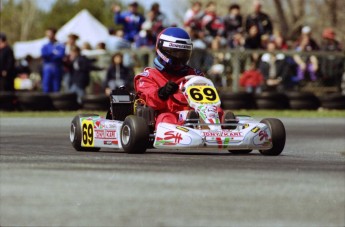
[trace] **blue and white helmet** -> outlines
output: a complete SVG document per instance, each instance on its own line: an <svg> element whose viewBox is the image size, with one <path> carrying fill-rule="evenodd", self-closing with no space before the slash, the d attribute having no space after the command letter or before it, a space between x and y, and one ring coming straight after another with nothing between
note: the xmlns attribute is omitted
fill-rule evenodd
<svg viewBox="0 0 345 227"><path fill-rule="evenodd" d="M156 45L156 53L157 55L154 61L154 64L158 70L163 71L161 70L176 71L181 70L187 63L190 59L193 47L191 39L188 33L184 30L180 28L174 27L170 27L165 29L158 35Z"/></svg>

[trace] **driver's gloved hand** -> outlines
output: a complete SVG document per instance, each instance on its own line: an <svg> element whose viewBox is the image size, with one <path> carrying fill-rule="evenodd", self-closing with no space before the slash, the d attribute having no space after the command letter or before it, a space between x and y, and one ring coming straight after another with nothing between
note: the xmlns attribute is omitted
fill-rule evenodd
<svg viewBox="0 0 345 227"><path fill-rule="evenodd" d="M179 85L171 81L168 81L163 87L159 88L158 93L159 98L163 100L167 100L168 99L170 95L174 94L178 89Z"/></svg>

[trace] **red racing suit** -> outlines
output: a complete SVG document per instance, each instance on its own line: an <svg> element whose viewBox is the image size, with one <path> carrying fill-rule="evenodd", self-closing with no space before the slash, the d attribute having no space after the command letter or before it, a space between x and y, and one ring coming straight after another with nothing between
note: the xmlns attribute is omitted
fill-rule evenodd
<svg viewBox="0 0 345 227"><path fill-rule="evenodd" d="M189 75L194 75L205 76L202 72L188 66L185 67L188 67L182 71L185 72L178 76L169 74L166 72L162 72L155 68L145 68L143 72L135 76L134 81L134 87L140 99L143 99L146 103L146 105L151 107L157 112L156 125L157 128L158 123L163 122L178 124L178 111L189 110L190 108L187 101L182 93L177 92L173 94L174 98L170 96L167 100L163 100L158 97L158 92L159 88L163 87L169 80L175 82L183 77Z"/></svg>

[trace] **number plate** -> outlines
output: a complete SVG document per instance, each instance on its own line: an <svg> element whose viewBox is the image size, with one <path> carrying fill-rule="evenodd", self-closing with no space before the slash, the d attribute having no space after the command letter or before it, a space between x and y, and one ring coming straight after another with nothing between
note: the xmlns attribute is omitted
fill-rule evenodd
<svg viewBox="0 0 345 227"><path fill-rule="evenodd" d="M193 102L203 104L213 104L219 102L219 97L217 92L215 88L211 86L189 86L187 89L188 99Z"/></svg>
<svg viewBox="0 0 345 227"><path fill-rule="evenodd" d="M92 120L83 120L82 123L82 146L85 147L94 147L94 124Z"/></svg>

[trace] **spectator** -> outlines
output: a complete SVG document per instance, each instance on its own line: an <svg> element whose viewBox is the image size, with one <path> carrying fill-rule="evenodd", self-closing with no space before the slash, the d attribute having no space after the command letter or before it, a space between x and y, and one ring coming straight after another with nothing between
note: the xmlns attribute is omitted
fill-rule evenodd
<svg viewBox="0 0 345 227"><path fill-rule="evenodd" d="M4 33L0 33L0 91L14 91L15 66L15 60L13 51L7 41L7 37Z"/></svg>
<svg viewBox="0 0 345 227"><path fill-rule="evenodd" d="M242 33L243 32L237 31L231 36L231 37L228 44L230 48L235 49L243 49L245 48L245 44L246 40Z"/></svg>
<svg viewBox="0 0 345 227"><path fill-rule="evenodd" d="M155 36L159 36L157 35L165 28L170 26L168 19L166 15L160 11L160 6L158 2L152 4L150 12L151 12L153 16L152 19L152 31Z"/></svg>
<svg viewBox="0 0 345 227"><path fill-rule="evenodd" d="M273 28L271 20L269 16L265 13L261 11L262 6L259 0L254 0L253 5L253 9L254 7L253 13L249 14L246 20L246 30L249 34L250 28L253 26L251 25L256 25L260 36L264 34L272 35Z"/></svg>
<svg viewBox="0 0 345 227"><path fill-rule="evenodd" d="M245 39L245 43L244 45L245 49L255 50L256 49L260 49L262 48L261 43L262 45L261 38L257 25L254 24L250 27L248 36ZM254 53L250 56L254 59L254 61L258 62L259 60L259 55L258 53Z"/></svg>
<svg viewBox="0 0 345 227"><path fill-rule="evenodd" d="M249 70L244 71L239 80L240 86L245 87L246 92L249 93L254 93L258 94L261 93L262 89L262 85L264 84L264 78L261 72L257 68L257 63L254 61L252 61Z"/></svg>
<svg viewBox="0 0 345 227"><path fill-rule="evenodd" d="M197 1L193 3L191 8L187 10L184 16L184 26L187 27L192 28L190 29L195 30L199 31L202 29L201 22L201 18L202 18L204 14L202 10L202 6L201 2Z"/></svg>
<svg viewBox="0 0 345 227"><path fill-rule="evenodd" d="M16 67L16 71L17 75L14 81L14 85L16 90L32 90L34 87L32 82L30 79L31 70L30 67L30 62L32 61L32 57L29 55L28 54L25 58L19 61Z"/></svg>
<svg viewBox="0 0 345 227"><path fill-rule="evenodd" d="M224 18L224 23L225 35L228 41L232 40L234 34L238 33L238 32L242 31L242 16L240 12L240 6L237 4L231 4L229 7L228 13Z"/></svg>
<svg viewBox="0 0 345 227"><path fill-rule="evenodd" d="M215 50L219 49L221 46L225 46L226 45L226 41L223 36L224 34L224 25L220 17L217 16L216 11L216 3L212 1L211 1L207 3L204 16L202 18L202 28L205 32L206 36L205 37L205 41Z"/></svg>
<svg viewBox="0 0 345 227"><path fill-rule="evenodd" d="M319 46L315 40L312 36L311 29L309 26L304 26L301 30L301 35L297 41L295 45L296 50L300 51L301 49L301 45L299 45L303 42L305 46L305 51L315 51L320 49Z"/></svg>
<svg viewBox="0 0 345 227"><path fill-rule="evenodd" d="M132 90L133 88L133 83L134 73L132 69L124 66L123 63L123 55L120 53L115 53L112 58L112 62L110 67L108 68L105 81L104 80L105 93L110 96L111 91L123 85L125 85L128 89Z"/></svg>
<svg viewBox="0 0 345 227"><path fill-rule="evenodd" d="M43 59L43 65L42 86L43 92L47 93L52 92L59 92L61 87L61 83L63 70L62 65L63 67L63 61L65 54L65 46L57 41L55 37L56 29L52 28L46 29L46 35L49 40L49 42L43 46L41 50L41 54Z"/></svg>
<svg viewBox="0 0 345 227"><path fill-rule="evenodd" d="M107 51L112 54L122 49L130 49L131 47L131 43L127 41L127 40L122 37L124 37L124 33L122 29L117 30L111 29L109 29L109 36L105 42Z"/></svg>
<svg viewBox="0 0 345 227"><path fill-rule="evenodd" d="M276 45L274 41L270 41L267 46L267 53L263 54L259 63L259 70L264 76L266 83L266 90L280 90L291 87L291 72L292 68L290 65L289 59L282 53L275 54L276 49Z"/></svg>
<svg viewBox="0 0 345 227"><path fill-rule="evenodd" d="M207 45L204 41L204 32L200 30L196 29L194 29L190 31L191 40L192 38L193 49L189 62L188 62L191 67L201 69L199 70L206 71L212 66L213 62L213 58L212 54L208 51L207 46Z"/></svg>
<svg viewBox="0 0 345 227"><path fill-rule="evenodd" d="M297 72L297 77L294 79L298 82L301 81L305 81L305 76L309 74L309 78L312 82L317 80L317 73L319 66L319 62L315 55L294 55L294 60L297 64L298 65ZM302 28L302 33L300 38L296 47L296 51L302 52L306 52L319 50L319 47L315 41L311 36L311 30L309 26L306 26Z"/></svg>
<svg viewBox="0 0 345 227"><path fill-rule="evenodd" d="M82 104L82 99L85 94L85 90L88 85L89 85L90 81L90 72L93 68L92 63L89 59L82 55L81 56L81 51L79 47L76 46L71 48L70 55L69 54L71 65L71 85L70 92L73 92L77 94L77 100L79 104Z"/></svg>
<svg viewBox="0 0 345 227"><path fill-rule="evenodd" d="M128 11L122 12L121 11L121 7L117 5L113 6L113 10L115 14L114 19L116 24L120 24L123 25L124 35L124 37L127 41L132 42L134 41L134 37L138 34L145 19L143 15L141 15L138 11L138 3L136 2L132 2L129 6Z"/></svg>
<svg viewBox="0 0 345 227"><path fill-rule="evenodd" d="M335 56L331 54L325 55L327 56L322 56L320 60L320 69L322 76L323 84L327 86L338 86L340 91L340 88L342 73L344 70L344 58ZM340 44L336 39L335 31L331 28L324 28L322 35L322 39L321 49L322 51L333 52L342 51L342 48Z"/></svg>
<svg viewBox="0 0 345 227"><path fill-rule="evenodd" d="M142 26L142 30L140 31L138 35L135 36L135 47L138 48L146 48L153 49L155 48L156 38L152 31L152 23L148 20L144 22Z"/></svg>
<svg viewBox="0 0 345 227"><path fill-rule="evenodd" d="M252 24L254 25L250 26L248 35L245 39L245 43L244 47L247 49L260 49L261 47L261 37L259 33L259 31L257 25Z"/></svg>
<svg viewBox="0 0 345 227"><path fill-rule="evenodd" d="M72 33L68 35L67 42L65 44L65 55L68 56L70 52L70 49L75 46L79 46L77 45L77 41L79 38L79 36L75 34Z"/></svg>
<svg viewBox="0 0 345 227"><path fill-rule="evenodd" d="M288 50L289 47L288 46L286 41L282 35L283 34L279 31L275 31L273 37L273 39L276 45L276 49L279 50Z"/></svg>
<svg viewBox="0 0 345 227"><path fill-rule="evenodd" d="M77 41L79 38L79 36L75 34L72 33L68 35L67 43L66 41L65 46L65 56L63 60L64 66L63 85L65 91L67 91L70 89L71 83L71 75L70 68L68 67L70 64L70 58L69 56L71 48L77 46Z"/></svg>

